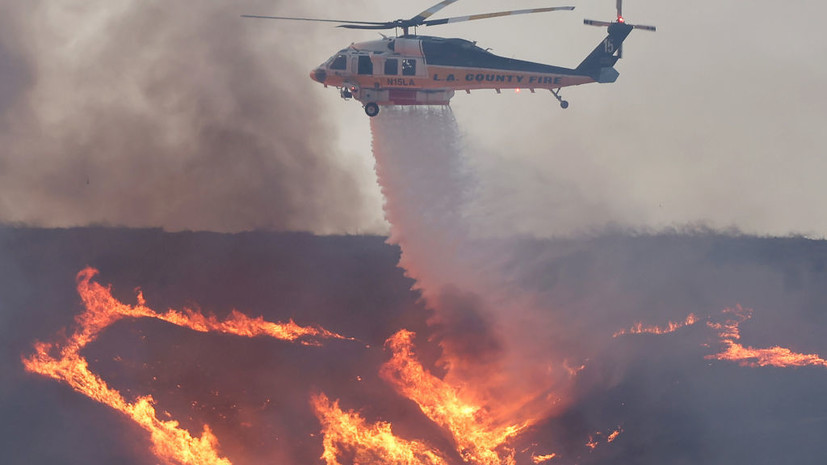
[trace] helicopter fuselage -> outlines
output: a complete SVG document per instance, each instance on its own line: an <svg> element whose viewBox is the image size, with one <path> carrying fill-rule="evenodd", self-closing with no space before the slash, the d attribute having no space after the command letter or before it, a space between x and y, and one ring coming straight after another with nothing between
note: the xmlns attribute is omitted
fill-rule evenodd
<svg viewBox="0 0 827 465"><path fill-rule="evenodd" d="M527 89L533 92L537 89L551 90L593 82L613 82L619 74L610 66L604 69L599 76L589 75L579 70L571 69L497 56L467 40L410 35L352 44L339 52L309 74L312 79L325 85L339 88L343 98L353 98L367 105L446 105L457 91L468 91L482 89Z"/></svg>

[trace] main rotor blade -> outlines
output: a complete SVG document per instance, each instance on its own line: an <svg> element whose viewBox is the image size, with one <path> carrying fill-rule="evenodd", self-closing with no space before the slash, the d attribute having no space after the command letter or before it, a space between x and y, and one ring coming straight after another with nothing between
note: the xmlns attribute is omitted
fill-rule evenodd
<svg viewBox="0 0 827 465"><path fill-rule="evenodd" d="M401 26L396 23L346 23L335 27L351 29L372 30L380 30L393 29Z"/></svg>
<svg viewBox="0 0 827 465"><path fill-rule="evenodd" d="M344 24L355 24L380 26L386 26L389 24L385 22L375 22L353 21L347 20L325 19L310 18L290 17L269 16L253 15L241 15L241 17L248 18L270 19L283 20L303 21L320 22L328 22Z"/></svg>
<svg viewBox="0 0 827 465"><path fill-rule="evenodd" d="M561 7L550 7L530 9L505 11L501 12L463 16L442 19L425 21L421 24L428 26L438 25L475 20L486 19L505 16L514 15L538 13L554 11L569 10L576 9L572 6L565 6Z"/></svg>
<svg viewBox="0 0 827 465"><path fill-rule="evenodd" d="M459 0L445 0L423 11L409 20L408 21L415 24L420 24L426 19L442 9L452 4L457 2Z"/></svg>

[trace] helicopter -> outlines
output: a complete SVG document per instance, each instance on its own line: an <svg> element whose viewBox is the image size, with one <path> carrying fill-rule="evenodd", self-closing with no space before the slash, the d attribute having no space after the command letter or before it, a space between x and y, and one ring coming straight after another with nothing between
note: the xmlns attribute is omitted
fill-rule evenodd
<svg viewBox="0 0 827 465"><path fill-rule="evenodd" d="M457 91L492 89L499 93L503 89L528 89L532 94L537 89L549 90L565 110L570 105L560 94L560 88L591 83L614 83L620 74L613 66L622 56L622 43L633 29L656 31L655 26L628 24L622 14L622 0L616 2L617 17L613 22L584 19L584 25L607 27L609 33L580 64L573 69L498 56L466 39L416 35L416 28L514 15L573 10L573 6L546 7L434 19L429 17L459 0L445 0L408 19L378 22L275 16L241 15L245 18L338 23L339 28L377 30L396 30L396 37L383 36L377 40L355 43L341 50L310 72L310 78L324 85L336 87L344 100L354 99L362 104L368 117L375 117L384 105L447 105Z"/></svg>

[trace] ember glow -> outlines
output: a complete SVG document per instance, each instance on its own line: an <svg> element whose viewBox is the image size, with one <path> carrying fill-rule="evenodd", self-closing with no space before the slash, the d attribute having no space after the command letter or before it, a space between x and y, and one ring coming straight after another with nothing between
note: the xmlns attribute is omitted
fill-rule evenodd
<svg viewBox="0 0 827 465"><path fill-rule="evenodd" d="M776 346L768 348L755 348L743 345L737 342L741 338L739 324L752 317L752 310L743 308L739 305L735 307L724 310L724 314L732 314L731 318L722 323L715 323L709 322L708 326L716 330L725 349L720 353L707 356L707 359L723 360L737 362L740 366L751 367L762 367L766 366L787 367L819 366L827 368L827 360L816 354L807 354L797 353L788 348Z"/></svg>
<svg viewBox="0 0 827 465"><path fill-rule="evenodd" d="M36 342L34 355L23 359L24 369L64 382L77 391L124 414L149 433L153 452L166 463L185 464L230 465L230 461L219 453L217 438L213 435L208 425L204 425L201 437L194 437L174 420L158 420L152 396L142 396L130 402L89 369L88 362L79 352L94 339L107 327L124 318L153 318L202 332L220 332L248 337L265 336L288 341L296 341L307 344L318 344L320 339L330 338L343 339L340 335L318 328L300 326L291 321L287 323L272 323L259 318L250 318L236 311L223 321L186 309L182 312L173 310L160 314L148 307L139 292L135 306L121 303L112 296L111 289L92 281L98 270L87 268L77 274L77 288L86 310L76 317L77 328L74 333L59 342Z"/></svg>

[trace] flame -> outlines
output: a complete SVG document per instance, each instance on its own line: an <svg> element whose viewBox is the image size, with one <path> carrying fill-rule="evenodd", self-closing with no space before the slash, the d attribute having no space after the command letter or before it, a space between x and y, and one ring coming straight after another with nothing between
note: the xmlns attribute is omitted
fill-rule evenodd
<svg viewBox="0 0 827 465"><path fill-rule="evenodd" d="M514 450L506 446L506 442L529 426L531 421L514 424L502 424L490 416L490 407L476 404L465 391L449 384L425 370L417 359L413 350L413 332L403 330L398 332L386 341L386 347L392 351L392 358L382 367L380 375L393 386L401 394L415 402L429 419L451 433L454 439L458 452L466 462L484 465L514 465Z"/></svg>
<svg viewBox="0 0 827 465"><path fill-rule="evenodd" d="M540 455L533 455L532 453L532 462L536 464L539 464L550 460L556 457L558 455L555 453L550 453L552 454Z"/></svg>
<svg viewBox="0 0 827 465"><path fill-rule="evenodd" d="M674 332L681 328L693 325L699 321L698 317L691 313L683 322L669 322L666 327L650 326L644 326L642 322L637 322L632 328L618 331L612 335L615 338L622 335L631 334L666 334Z"/></svg>
<svg viewBox="0 0 827 465"><path fill-rule="evenodd" d="M515 465L514 450L506 443L529 426L531 421L514 424L497 422L490 413L492 407L477 404L467 391L452 385L425 370L413 350L414 332L401 330L388 339L384 345L392 352L391 359L382 366L379 375L402 395L415 402L426 417L451 434L458 453L466 463L481 465ZM310 400L322 425L324 451L322 457L327 465L340 465L339 458L348 454L353 455L353 464L377 463L439 465L446 464L445 456L421 442L401 439L393 434L390 423L380 422L370 425L354 411L342 411L337 401L332 402L323 394L317 394ZM546 462L557 455L552 453L540 456L531 455L534 463Z"/></svg>
<svg viewBox="0 0 827 465"><path fill-rule="evenodd" d="M610 443L617 439L619 436L623 431L622 427L618 427L616 430L609 434L607 438L607 442Z"/></svg>
<svg viewBox="0 0 827 465"><path fill-rule="evenodd" d="M721 342L726 348L721 353L706 356L707 359L713 359L737 362L740 366L751 367L762 367L766 366L785 367L820 366L827 368L827 361L816 354L808 354L796 353L787 348L776 346L768 348L760 348L746 347L736 341L740 339L740 333L739 324L752 317L752 311L738 305L734 308L725 309L723 313L731 313L735 317L722 323L715 323L709 322L708 326L718 331Z"/></svg>
<svg viewBox="0 0 827 465"><path fill-rule="evenodd" d="M321 457L328 465L341 465L338 459L342 454L353 454L352 464L380 463L390 465L445 465L446 461L443 457L422 442L400 439L393 434L390 423L380 421L370 426L358 413L351 411L344 411L338 406L338 401L330 402L327 396L322 393L312 396L311 403L322 426L324 452Z"/></svg>
<svg viewBox="0 0 827 465"><path fill-rule="evenodd" d="M600 444L601 437L605 436L607 444L615 441L620 435L623 431L623 427L619 426L611 432L607 434L599 431L589 436L588 442L584 445L591 450L595 450Z"/></svg>
<svg viewBox="0 0 827 465"><path fill-rule="evenodd" d="M722 322L708 321L706 326L716 331L724 350L719 353L705 356L706 359L712 359L736 362L741 366L748 367L761 367L765 366L786 367L819 366L827 368L827 360L816 354L809 354L797 353L788 348L777 346L766 348L755 348L743 345L736 341L740 340L740 324L752 317L752 310L743 308L740 304L735 307L724 309L723 315L733 315ZM673 332L683 327L695 324L700 320L694 314L690 314L683 322L670 322L666 328L660 328L655 326L644 327L642 323L638 323L629 330L622 330L615 333L614 337L625 334L639 334L643 333L664 334Z"/></svg>
<svg viewBox="0 0 827 465"><path fill-rule="evenodd" d="M90 371L87 360L80 354L81 350L110 325L124 318L154 318L201 332L220 332L248 337L267 336L283 340L315 344L317 338L331 338L344 339L344 337L323 329L296 325L292 320L288 323L271 323L259 318L250 318L236 311L223 321L218 321L215 316L206 316L188 309L181 312L173 310L160 314L149 308L139 291L136 305L132 306L120 302L112 296L111 289L92 281L98 270L87 268L77 274L77 288L86 310L76 317L77 329L61 343L35 342L34 347L35 353L21 361L27 371L44 375L66 383L75 390L124 414L150 433L153 453L165 462L189 465L231 465L230 460L219 455L217 439L206 424L200 437L194 437L174 420L158 420L152 396L143 396L130 403L116 390L109 387L102 378Z"/></svg>
<svg viewBox="0 0 827 465"><path fill-rule="evenodd" d="M592 450L596 449L596 448L599 444L600 443L596 440L594 438L591 434L588 441L585 445L587 447Z"/></svg>

